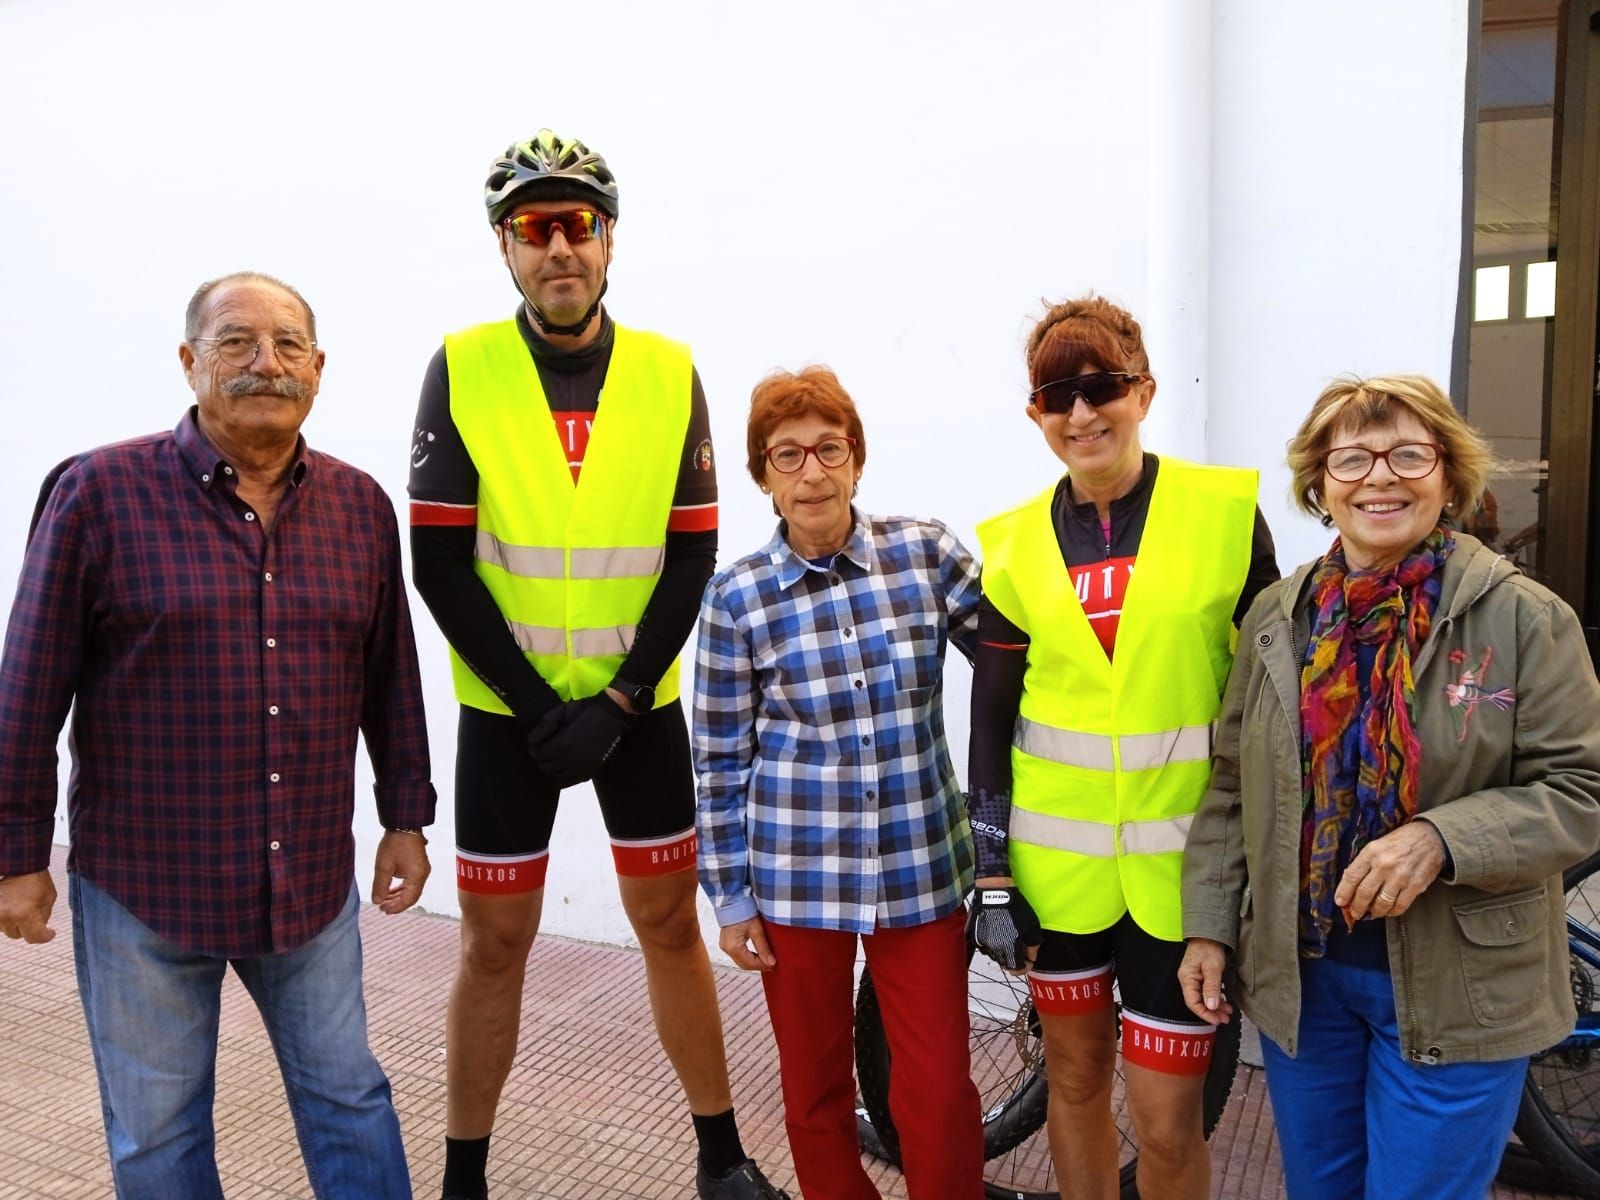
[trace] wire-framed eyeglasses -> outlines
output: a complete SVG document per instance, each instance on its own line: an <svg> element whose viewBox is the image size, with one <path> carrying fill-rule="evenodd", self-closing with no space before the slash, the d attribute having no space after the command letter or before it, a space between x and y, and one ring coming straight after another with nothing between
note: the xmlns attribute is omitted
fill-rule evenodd
<svg viewBox="0 0 1600 1200"><path fill-rule="evenodd" d="M226 364L235 367L246 367L255 361L263 343L271 345L280 364L288 368L297 368L307 365L316 349L317 343L301 334L259 335L253 333L237 332L214 337L195 337L192 342L211 345L216 355Z"/></svg>

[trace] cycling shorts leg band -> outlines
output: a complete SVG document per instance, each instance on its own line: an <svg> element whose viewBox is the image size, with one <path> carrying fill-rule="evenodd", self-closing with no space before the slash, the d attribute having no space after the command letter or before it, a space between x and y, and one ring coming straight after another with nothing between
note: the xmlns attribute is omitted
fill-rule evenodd
<svg viewBox="0 0 1600 1200"><path fill-rule="evenodd" d="M485 854L458 848L456 854L456 876L458 891L484 895L511 895L531 893L544 887L548 861L548 849L528 854L504 855Z"/></svg>
<svg viewBox="0 0 1600 1200"><path fill-rule="evenodd" d="M1186 1076L1204 1075L1210 1066L1216 1031L1215 1027L1202 1023L1186 1023L1151 1017L1123 1008L1121 1016L1121 1042L1124 1061L1164 1074Z"/></svg>
<svg viewBox="0 0 1600 1200"><path fill-rule="evenodd" d="M1028 976L1030 991L1035 1006L1040 1012L1054 1016L1082 1016L1110 1009L1113 1002L1113 971L1110 963L1095 967L1061 971L1031 971Z"/></svg>
<svg viewBox="0 0 1600 1200"><path fill-rule="evenodd" d="M671 874L696 867L696 831L692 826L679 832L658 837L640 838L611 838L611 846L617 874L630 877L651 877Z"/></svg>

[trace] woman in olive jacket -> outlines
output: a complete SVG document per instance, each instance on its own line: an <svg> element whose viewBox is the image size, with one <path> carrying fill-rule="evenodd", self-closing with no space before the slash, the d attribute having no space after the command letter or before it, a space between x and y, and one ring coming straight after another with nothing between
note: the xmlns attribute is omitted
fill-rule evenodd
<svg viewBox="0 0 1600 1200"><path fill-rule="evenodd" d="M1488 448L1434 384L1416 375L1336 382L1324 391L1289 446L1296 501L1340 531L1329 553L1261 593L1245 619L1219 725L1212 781L1188 835L1183 878L1185 1001L1205 1020L1226 1020L1234 999L1259 1027L1290 1200L1485 1196L1513 1121L1528 1056L1562 1039L1575 1025L1564 934L1562 872L1600 846L1600 695L1577 617L1565 603L1473 537L1451 530L1444 514L1476 508L1490 469ZM1238 974L1234 996L1223 995L1223 969L1230 951Z"/></svg>

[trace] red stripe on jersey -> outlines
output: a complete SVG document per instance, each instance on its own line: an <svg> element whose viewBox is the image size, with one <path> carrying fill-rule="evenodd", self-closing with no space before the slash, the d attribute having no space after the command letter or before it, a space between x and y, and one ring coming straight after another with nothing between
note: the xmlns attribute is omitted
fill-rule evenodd
<svg viewBox="0 0 1600 1200"><path fill-rule="evenodd" d="M985 647L999 650L1012 651L1026 651L1029 647L1029 643L1016 644L995 642L986 640L980 640L979 644Z"/></svg>
<svg viewBox="0 0 1600 1200"><path fill-rule="evenodd" d="M1112 966L1107 964L1101 967L1063 972L1030 972L1028 976L1030 990L1035 1006L1039 1011L1055 1015L1079 1016L1110 1008L1113 1001Z"/></svg>
<svg viewBox="0 0 1600 1200"><path fill-rule="evenodd" d="M1122 1013L1122 1052L1124 1061L1169 1075L1196 1076L1205 1074L1210 1065L1216 1030L1212 1026L1186 1024L1147 1017L1124 1009Z"/></svg>
<svg viewBox="0 0 1600 1200"><path fill-rule="evenodd" d="M716 503L698 505L676 506L671 509L667 528L669 532L702 532L713 531L718 528L718 507Z"/></svg>
<svg viewBox="0 0 1600 1200"><path fill-rule="evenodd" d="M504 856L468 856L458 852L456 862L458 891L487 895L508 895L529 893L543 888L548 864L548 850L526 858Z"/></svg>
<svg viewBox="0 0 1600 1200"><path fill-rule="evenodd" d="M477 522L477 505L448 504L440 502L410 501L410 525L415 526L475 526Z"/></svg>
<svg viewBox="0 0 1600 1200"><path fill-rule="evenodd" d="M661 876L695 868L697 843L694 829L689 829L681 833L646 839L612 839L612 850L617 872L620 876L639 877Z"/></svg>

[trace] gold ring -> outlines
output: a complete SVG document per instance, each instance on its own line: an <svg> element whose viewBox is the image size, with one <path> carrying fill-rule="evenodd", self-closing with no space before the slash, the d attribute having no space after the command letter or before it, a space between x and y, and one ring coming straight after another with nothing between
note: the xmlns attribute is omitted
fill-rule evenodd
<svg viewBox="0 0 1600 1200"><path fill-rule="evenodd" d="M1380 890L1377 898L1382 901L1392 904L1397 900L1396 896L1392 895L1386 891Z"/></svg>

